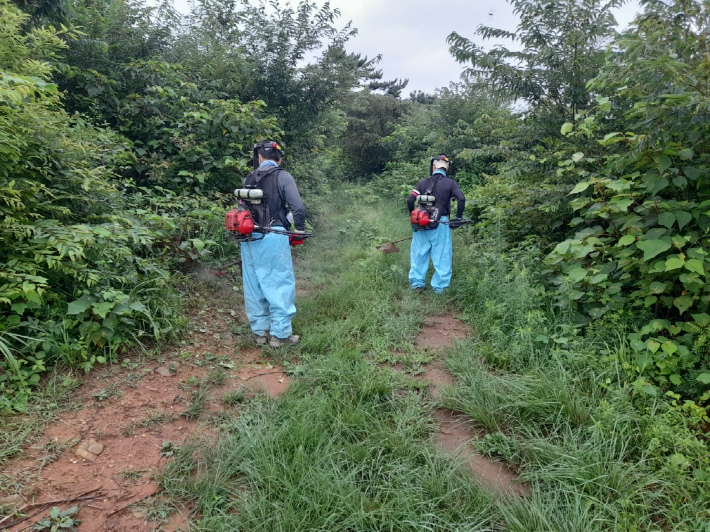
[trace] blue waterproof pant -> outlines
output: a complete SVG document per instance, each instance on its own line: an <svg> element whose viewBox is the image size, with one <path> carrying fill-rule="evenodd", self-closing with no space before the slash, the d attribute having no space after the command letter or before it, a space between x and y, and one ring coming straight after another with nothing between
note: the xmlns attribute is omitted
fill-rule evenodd
<svg viewBox="0 0 710 532"><path fill-rule="evenodd" d="M452 246L451 231L448 225L439 224L437 228L432 230L414 232L410 252L410 263L409 280L412 288L425 287L425 279L429 266L430 257L433 264L435 271L431 281L431 286L436 293L440 293L450 285L452 274ZM448 217L442 216L441 221L448 221Z"/></svg>
<svg viewBox="0 0 710 532"><path fill-rule="evenodd" d="M242 270L245 306L251 329L256 334L268 333L279 338L288 338L292 333L291 321L296 312L295 302L296 287L288 236L270 233L258 240L241 243ZM273 228L284 230L281 226Z"/></svg>

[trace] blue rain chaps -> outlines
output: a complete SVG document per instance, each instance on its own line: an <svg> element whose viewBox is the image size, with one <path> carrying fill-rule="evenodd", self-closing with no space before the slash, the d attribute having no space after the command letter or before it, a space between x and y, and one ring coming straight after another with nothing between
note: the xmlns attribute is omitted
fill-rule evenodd
<svg viewBox="0 0 710 532"><path fill-rule="evenodd" d="M296 286L288 236L270 233L257 240L241 243L242 270L245 306L252 332L256 334L268 333L279 338L288 338L292 333L291 321L296 312L295 302ZM284 229L275 225L274 229Z"/></svg>
<svg viewBox="0 0 710 532"><path fill-rule="evenodd" d="M451 230L448 225L439 224L437 228L432 230L414 232L410 252L410 262L409 281L413 289L425 287L425 280L429 265L430 257L434 267L435 272L431 280L431 285L434 291L438 294L450 285L452 274L452 261L453 260ZM448 217L442 216L441 221L448 221Z"/></svg>

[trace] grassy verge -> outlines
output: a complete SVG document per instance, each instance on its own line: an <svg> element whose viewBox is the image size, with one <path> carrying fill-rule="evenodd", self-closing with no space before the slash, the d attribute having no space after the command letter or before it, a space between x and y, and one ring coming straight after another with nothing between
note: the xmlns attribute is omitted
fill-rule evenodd
<svg viewBox="0 0 710 532"><path fill-rule="evenodd" d="M464 318L477 328L478 338L457 350L448 360L451 371L459 377L457 384L444 395L445 405L473 416L487 432L477 448L515 464L534 488L530 498L499 506L502 530L522 531L572 530L577 531L710 530L710 466L706 434L670 402L635 389L623 365L624 347L619 341L619 332L634 327L633 316L623 320L618 317L603 321L583 333L566 318L553 310L542 287L535 280L531 272L518 262L496 255L485 245L460 246L452 298L461 305Z"/></svg>

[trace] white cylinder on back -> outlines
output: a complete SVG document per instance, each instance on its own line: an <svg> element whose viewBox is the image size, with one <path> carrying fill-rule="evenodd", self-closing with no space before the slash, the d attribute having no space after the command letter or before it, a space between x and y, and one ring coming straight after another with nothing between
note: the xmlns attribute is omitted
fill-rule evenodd
<svg viewBox="0 0 710 532"><path fill-rule="evenodd" d="M435 197L430 195L420 195L416 197L418 201L424 203L434 203L435 201Z"/></svg>
<svg viewBox="0 0 710 532"><path fill-rule="evenodd" d="M263 190L259 189L236 189L233 194L239 199L260 199L264 197Z"/></svg>

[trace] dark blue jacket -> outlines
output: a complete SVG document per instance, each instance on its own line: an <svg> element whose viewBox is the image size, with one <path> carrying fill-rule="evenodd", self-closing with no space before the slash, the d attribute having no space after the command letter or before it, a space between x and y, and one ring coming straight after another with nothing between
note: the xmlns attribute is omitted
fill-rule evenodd
<svg viewBox="0 0 710 532"><path fill-rule="evenodd" d="M465 207L465 199L464 195L456 181L438 171L431 176L419 182L416 187L407 198L407 204L410 214L414 209L417 196L429 193L435 197L435 207L439 209L440 216L449 216L452 197L457 198L457 218L462 218Z"/></svg>

